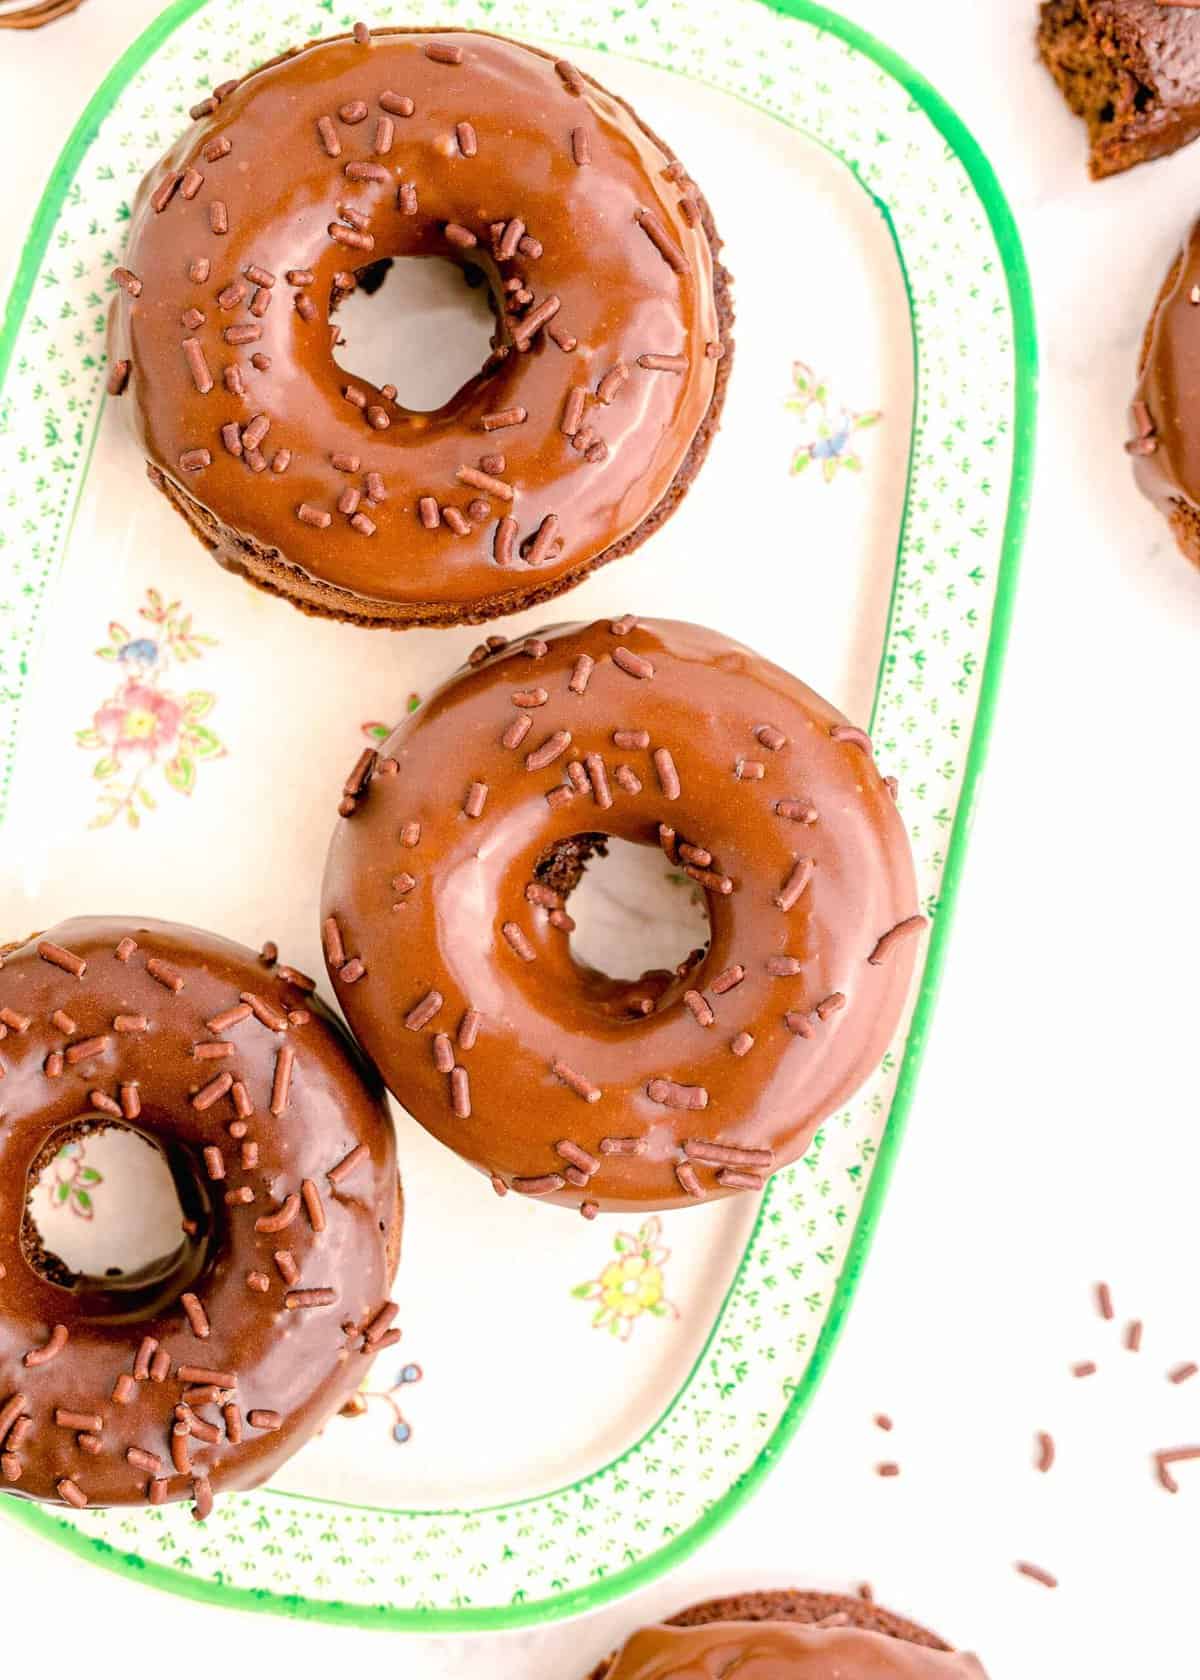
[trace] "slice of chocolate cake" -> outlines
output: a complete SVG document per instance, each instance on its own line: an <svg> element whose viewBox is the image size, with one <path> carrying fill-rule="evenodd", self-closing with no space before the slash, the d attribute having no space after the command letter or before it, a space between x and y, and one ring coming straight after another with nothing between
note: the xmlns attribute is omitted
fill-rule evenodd
<svg viewBox="0 0 1200 1680"><path fill-rule="evenodd" d="M1200 0L1043 0L1038 35L1038 50L1073 111L1086 122L1090 141L1089 169L1093 179L1101 179L1176 151L1200 135Z"/></svg>

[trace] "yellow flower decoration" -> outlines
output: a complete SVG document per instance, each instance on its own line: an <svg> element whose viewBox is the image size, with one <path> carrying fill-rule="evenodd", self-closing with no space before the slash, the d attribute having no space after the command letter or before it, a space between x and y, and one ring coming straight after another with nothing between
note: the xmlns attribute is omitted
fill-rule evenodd
<svg viewBox="0 0 1200 1680"><path fill-rule="evenodd" d="M612 1239L616 1257L605 1266L598 1277L575 1287L572 1292L574 1297L599 1303L591 1321L594 1328L607 1329L621 1340L629 1340L637 1321L646 1315L662 1318L679 1316L678 1308L666 1298L663 1269L670 1252L661 1242L661 1219L652 1216L635 1233L621 1232Z"/></svg>

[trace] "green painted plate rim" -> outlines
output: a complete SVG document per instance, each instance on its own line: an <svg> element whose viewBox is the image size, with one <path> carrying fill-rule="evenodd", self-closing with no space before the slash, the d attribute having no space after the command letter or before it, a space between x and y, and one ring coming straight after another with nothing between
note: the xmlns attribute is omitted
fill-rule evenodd
<svg viewBox="0 0 1200 1680"><path fill-rule="evenodd" d="M1032 284L1015 218L988 157L956 111L914 67L869 32L813 0L755 0L769 9L833 35L871 60L906 90L956 155L980 200L1002 260L1013 318L1014 368L1013 458L999 570L977 708L924 971L887 1124L836 1291L802 1381L793 1393L772 1435L754 1462L690 1529L636 1563L580 1589L527 1603L472 1609L396 1609L242 1588L198 1579L122 1550L59 1521L50 1510L17 1499L0 1502L3 1515L93 1564L193 1601L338 1625L445 1634L528 1628L591 1611L647 1585L685 1560L737 1512L773 1468L808 1409L840 1337L872 1243L908 1117L940 986L982 773L991 737L1013 614L1033 478L1039 362ZM172 33L208 0L175 0L118 59L89 102L58 158L26 238L0 329L0 400L35 280L70 185L109 111L130 80ZM908 285L888 206L859 179L888 225ZM731 1288L752 1250L768 1205L765 1199ZM912 483L911 460L898 552L904 547ZM888 628L896 605L894 576ZM517 1500L495 1508L516 1508L530 1501Z"/></svg>

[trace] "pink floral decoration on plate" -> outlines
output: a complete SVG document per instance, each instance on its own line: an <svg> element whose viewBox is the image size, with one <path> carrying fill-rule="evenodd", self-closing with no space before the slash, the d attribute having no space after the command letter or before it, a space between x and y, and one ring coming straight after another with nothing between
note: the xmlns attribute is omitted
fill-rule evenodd
<svg viewBox="0 0 1200 1680"><path fill-rule="evenodd" d="M109 641L95 650L98 658L118 666L123 676L115 690L94 714L91 727L75 732L78 747L98 755L91 773L100 786L92 828L105 828L123 818L131 830L140 827L142 813L158 808L153 786L161 779L169 789L189 797L194 790L200 762L226 757L226 748L216 733L202 722L216 706L216 695L208 689L177 690L170 681L177 668L203 658L206 650L217 645L216 637L195 630L180 601L166 602L158 590L149 589L138 613L152 633L132 632L117 620L109 623Z"/></svg>

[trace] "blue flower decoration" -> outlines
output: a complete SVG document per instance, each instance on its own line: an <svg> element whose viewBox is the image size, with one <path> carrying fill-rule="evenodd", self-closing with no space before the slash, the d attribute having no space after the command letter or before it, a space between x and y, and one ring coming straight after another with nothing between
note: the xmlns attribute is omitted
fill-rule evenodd
<svg viewBox="0 0 1200 1680"><path fill-rule="evenodd" d="M157 663L159 655L158 644L151 638L138 638L122 644L117 655L122 663L148 669Z"/></svg>

